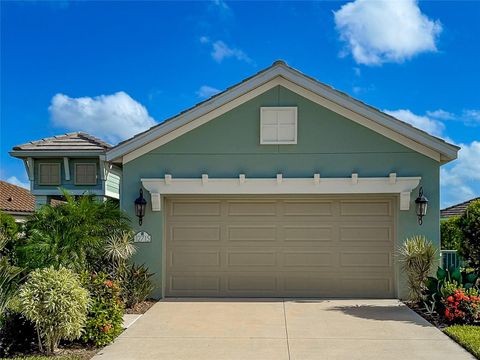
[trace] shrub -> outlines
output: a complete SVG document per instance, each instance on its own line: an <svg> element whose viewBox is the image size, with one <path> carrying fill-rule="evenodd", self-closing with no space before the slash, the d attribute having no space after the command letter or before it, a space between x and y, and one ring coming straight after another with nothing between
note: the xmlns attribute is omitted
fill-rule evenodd
<svg viewBox="0 0 480 360"><path fill-rule="evenodd" d="M77 275L71 271L62 267L56 270L52 267L42 269L38 269L30 273L26 282L19 291L17 308L26 318L34 323L41 342L39 344L41 352L44 344L47 353L53 353L62 339L72 340L81 336L82 329L85 324L88 301L88 292L82 288Z"/></svg>
<svg viewBox="0 0 480 360"><path fill-rule="evenodd" d="M409 291L409 299L413 301L420 301L422 298L422 293L424 289L424 283L428 276L436 259L436 249L431 242L427 240L424 236L413 236L405 241L399 252L401 263L402 261L402 270L407 274Z"/></svg>
<svg viewBox="0 0 480 360"><path fill-rule="evenodd" d="M471 324L479 318L480 314L480 298L477 290L473 288L466 290L462 287L459 287L455 284L446 284L445 289L446 294L443 299L443 303L445 307L444 317L445 317L447 321L452 322L466 324Z"/></svg>
<svg viewBox="0 0 480 360"><path fill-rule="evenodd" d="M145 265L139 265L131 264L122 269L118 277L122 288L121 293L122 298L127 307L132 307L148 298L153 290L154 286L151 280L153 273L149 273Z"/></svg>
<svg viewBox="0 0 480 360"><path fill-rule="evenodd" d="M440 314L444 313L445 309L445 304L443 300L454 292L458 287L466 290L474 288L478 290L477 282L478 282L479 275L473 272L462 270L459 268L452 267L445 269L438 267L436 274L436 277L428 277L425 281L425 288L424 292L425 298L425 305L427 310L436 311Z"/></svg>
<svg viewBox="0 0 480 360"><path fill-rule="evenodd" d="M442 220L440 224L441 240L441 248L447 250L460 250L463 238L463 234L460 228L460 216L454 216L444 220Z"/></svg>
<svg viewBox="0 0 480 360"><path fill-rule="evenodd" d="M111 267L112 272L115 274L121 269L125 267L127 260L136 252L136 248L133 242L133 235L132 231L123 231L112 234L108 237L104 247L104 256L108 263Z"/></svg>
<svg viewBox="0 0 480 360"><path fill-rule="evenodd" d="M469 266L480 272L480 199L475 201L471 202L463 214L460 218L459 222L463 235L463 240L460 249L461 256L466 260Z"/></svg>
<svg viewBox="0 0 480 360"><path fill-rule="evenodd" d="M124 306L120 298L120 287L118 282L111 280L110 276L104 273L90 274L86 272L82 274L82 282L85 288L89 290L91 298L91 305L88 312L86 325L82 340L88 343L91 343L97 346L103 346L113 341L122 331L122 324L123 320Z"/></svg>
<svg viewBox="0 0 480 360"><path fill-rule="evenodd" d="M21 262L24 267L31 269L52 266L56 268L63 266L78 272L94 268L103 262L103 246L107 237L111 234L120 231L130 231L129 218L119 208L113 201L99 202L92 196L84 195L76 199L64 191L66 202L56 206L45 205L40 209L26 222L25 227L26 238L18 249Z"/></svg>

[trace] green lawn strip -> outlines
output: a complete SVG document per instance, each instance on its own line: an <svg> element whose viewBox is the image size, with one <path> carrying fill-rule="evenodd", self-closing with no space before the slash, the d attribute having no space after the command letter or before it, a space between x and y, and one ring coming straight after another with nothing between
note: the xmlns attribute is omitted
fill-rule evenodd
<svg viewBox="0 0 480 360"><path fill-rule="evenodd" d="M480 326L454 325L456 326L451 326L445 329L444 332L467 350L471 353L478 359L480 359Z"/></svg>
<svg viewBox="0 0 480 360"><path fill-rule="evenodd" d="M26 356L16 357L12 359L15 360L53 360L51 359L60 360L79 360L83 359L79 356L73 355L61 355L47 356L37 355L33 355L31 356ZM2 359L0 359L0 360L4 360Z"/></svg>

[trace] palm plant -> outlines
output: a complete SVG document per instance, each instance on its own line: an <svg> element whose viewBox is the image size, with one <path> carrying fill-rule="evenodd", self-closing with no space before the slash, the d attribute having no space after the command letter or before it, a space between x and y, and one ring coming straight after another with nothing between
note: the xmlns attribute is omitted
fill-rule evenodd
<svg viewBox="0 0 480 360"><path fill-rule="evenodd" d="M433 244L423 236L416 235L406 240L399 250L400 261L402 262L402 270L407 274L407 278L409 291L409 299L416 302L420 301L423 296L422 294L425 286L425 282L435 264L437 250Z"/></svg>
<svg viewBox="0 0 480 360"><path fill-rule="evenodd" d="M108 236L117 232L130 231L129 219L118 207L118 205L110 201L102 202L95 200L94 196L86 195L76 198L64 191L65 203L57 206L45 205L29 218L25 225L26 237L22 245L18 247L20 262L30 269L52 266L56 268L63 266L77 272L94 267L96 263L101 262L103 246Z"/></svg>
<svg viewBox="0 0 480 360"><path fill-rule="evenodd" d="M133 235L132 231L122 231L111 234L107 239L105 244L103 248L105 258L112 264L114 274L116 274L120 268L124 268L127 261L136 252L136 248L133 242Z"/></svg>

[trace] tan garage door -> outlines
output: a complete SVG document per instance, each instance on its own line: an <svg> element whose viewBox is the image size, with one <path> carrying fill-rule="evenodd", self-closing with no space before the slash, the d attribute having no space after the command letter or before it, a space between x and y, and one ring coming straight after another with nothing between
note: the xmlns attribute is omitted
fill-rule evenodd
<svg viewBox="0 0 480 360"><path fill-rule="evenodd" d="M167 200L166 229L166 296L249 297L363 297L390 298L395 296L394 289L393 251L394 245L394 198L364 198L242 198L172 198Z"/></svg>

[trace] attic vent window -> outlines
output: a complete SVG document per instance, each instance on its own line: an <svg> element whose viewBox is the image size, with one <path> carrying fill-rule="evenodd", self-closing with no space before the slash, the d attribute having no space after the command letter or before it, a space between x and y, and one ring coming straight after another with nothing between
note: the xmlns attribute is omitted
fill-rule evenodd
<svg viewBox="0 0 480 360"><path fill-rule="evenodd" d="M97 167L95 163L76 163L75 166L75 185L96 185L97 181L97 172L96 174Z"/></svg>
<svg viewBox="0 0 480 360"><path fill-rule="evenodd" d="M297 144L297 107L260 107L260 144Z"/></svg>
<svg viewBox="0 0 480 360"><path fill-rule="evenodd" d="M39 163L39 185L60 185L60 163Z"/></svg>

